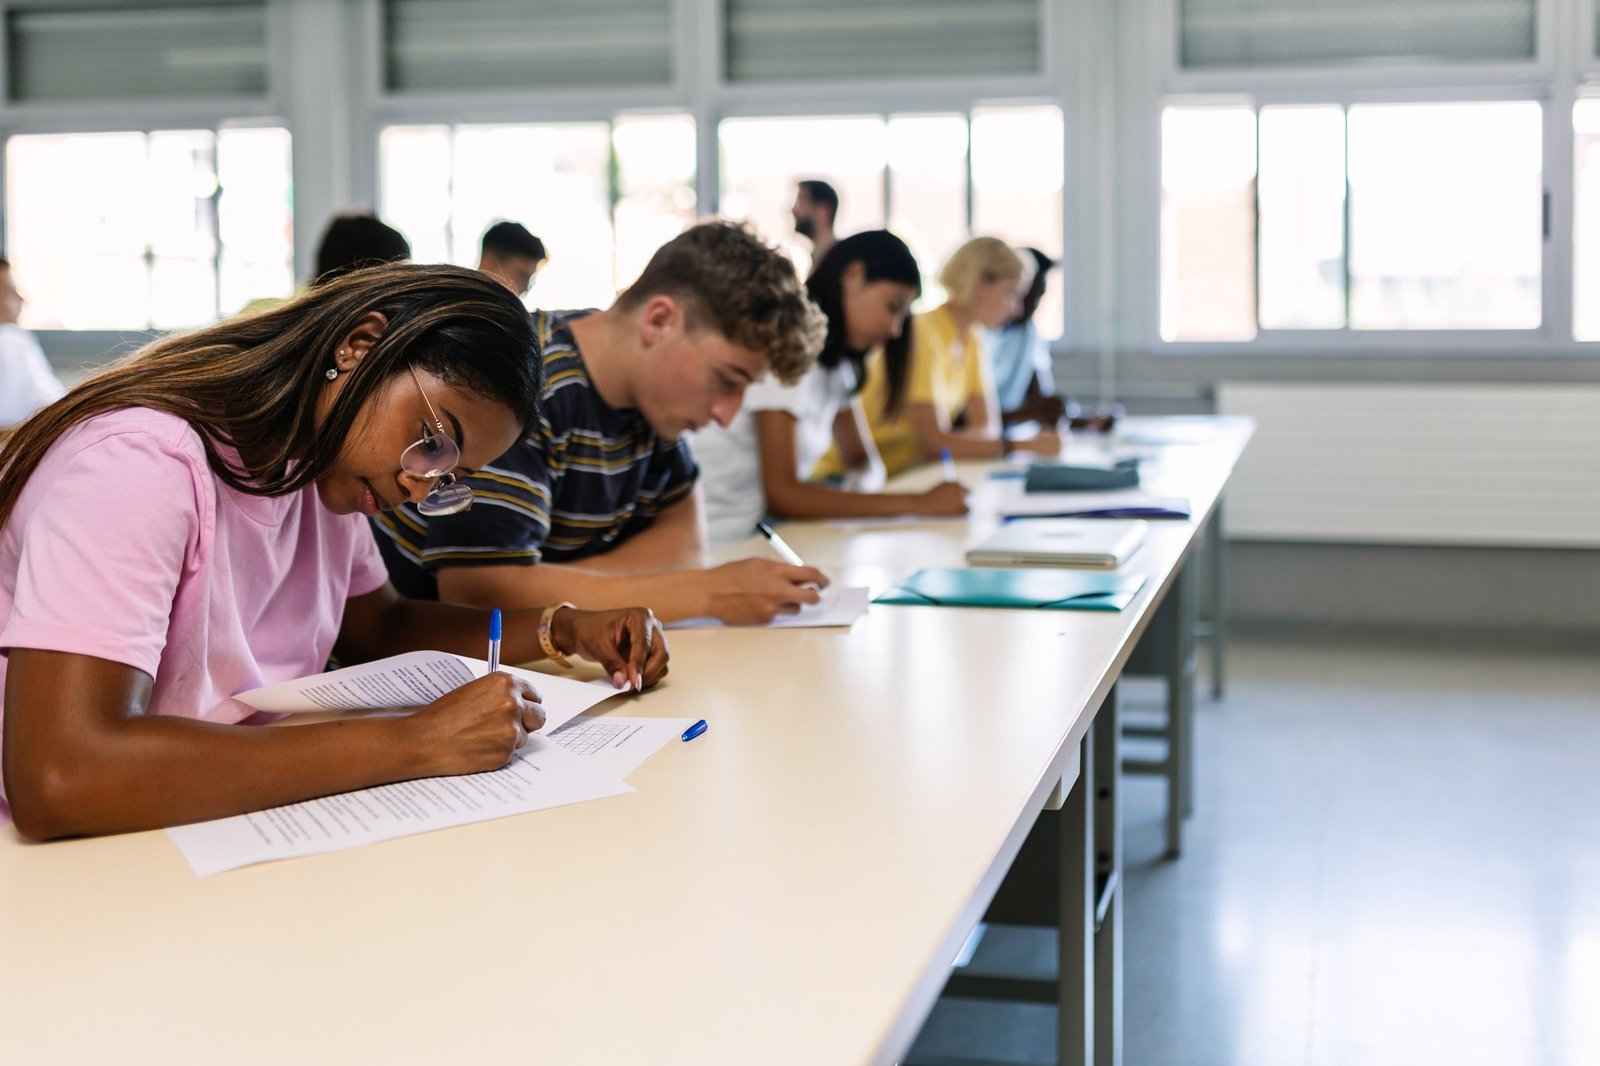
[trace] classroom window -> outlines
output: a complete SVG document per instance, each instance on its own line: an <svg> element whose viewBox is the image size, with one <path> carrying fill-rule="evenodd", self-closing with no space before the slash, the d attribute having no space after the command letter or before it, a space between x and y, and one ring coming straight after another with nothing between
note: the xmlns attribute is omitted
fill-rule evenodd
<svg viewBox="0 0 1600 1066"><path fill-rule="evenodd" d="M934 306L944 298L936 277L946 258L975 233L996 236L1018 246L1031 245L1059 258L1063 231L1064 137L1062 111L1055 106L974 108L970 113L918 113L790 118L740 118L724 120L718 129L722 164L722 214L747 220L767 239L785 248L804 272L810 270L809 242L794 233L791 212L797 180L819 177L836 187L841 199L835 230L840 236L886 226L906 241L920 263L924 282L923 307ZM1051 338L1062 334L1064 301L1059 280L1049 290L1037 316L1040 330Z"/></svg>
<svg viewBox="0 0 1600 1066"><path fill-rule="evenodd" d="M1167 108L1162 116L1160 316L1161 336L1167 340L1249 340L1255 336L1255 261L1252 248L1254 227L1253 208L1255 175L1255 113L1244 107Z"/></svg>
<svg viewBox="0 0 1600 1066"><path fill-rule="evenodd" d="M1162 121L1161 333L1164 340L1249 341L1261 330L1532 330L1540 327L1543 236L1541 107L1532 101L1283 107L1167 107Z"/></svg>
<svg viewBox="0 0 1600 1066"><path fill-rule="evenodd" d="M1575 338L1584 341L1600 340L1600 98L1585 98L1577 101L1573 111L1575 172L1574 176L1573 309Z"/></svg>
<svg viewBox="0 0 1600 1066"><path fill-rule="evenodd" d="M619 116L614 122L387 127L380 136L380 215L408 236L416 260L477 266L482 231L499 219L517 220L542 239L550 257L528 298L531 305L550 308L608 306L617 290L629 284L656 248L694 221L695 129L688 115Z"/></svg>
<svg viewBox="0 0 1600 1066"><path fill-rule="evenodd" d="M21 324L34 329L166 329L198 326L234 312L254 297L287 296L292 287L290 136L284 128L18 135L7 139L5 152L7 249L26 299Z"/></svg>

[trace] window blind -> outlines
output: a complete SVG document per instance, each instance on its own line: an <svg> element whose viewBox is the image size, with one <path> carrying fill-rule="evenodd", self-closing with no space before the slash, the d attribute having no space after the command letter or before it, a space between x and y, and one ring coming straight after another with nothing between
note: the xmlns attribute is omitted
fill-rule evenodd
<svg viewBox="0 0 1600 1066"><path fill-rule="evenodd" d="M731 82L799 81L1040 73L1040 0L807 0L726 0L726 75Z"/></svg>
<svg viewBox="0 0 1600 1066"><path fill-rule="evenodd" d="M673 74L672 0L387 0L384 7L387 88L398 91L585 87L670 84Z"/></svg>
<svg viewBox="0 0 1600 1066"><path fill-rule="evenodd" d="M1535 58L1537 0L1180 0L1180 54L1184 68L1217 68L1294 67L1350 60L1414 59L1458 61L1510 61Z"/></svg>
<svg viewBox="0 0 1600 1066"><path fill-rule="evenodd" d="M37 102L137 98L263 95L268 86L265 7L258 1L249 3L220 2L156 6L76 9L12 7L7 12L10 99L19 102Z"/></svg>

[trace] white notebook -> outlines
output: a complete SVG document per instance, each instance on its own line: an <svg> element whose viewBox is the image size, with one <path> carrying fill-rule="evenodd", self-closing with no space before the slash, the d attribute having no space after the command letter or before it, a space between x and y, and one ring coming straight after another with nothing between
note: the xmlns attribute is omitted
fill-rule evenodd
<svg viewBox="0 0 1600 1066"><path fill-rule="evenodd" d="M1045 566L1113 569L1121 565L1143 541L1149 524L1141 520L1074 519L1037 518L1011 521L1000 527L994 534L969 548L966 554L967 563L980 566Z"/></svg>

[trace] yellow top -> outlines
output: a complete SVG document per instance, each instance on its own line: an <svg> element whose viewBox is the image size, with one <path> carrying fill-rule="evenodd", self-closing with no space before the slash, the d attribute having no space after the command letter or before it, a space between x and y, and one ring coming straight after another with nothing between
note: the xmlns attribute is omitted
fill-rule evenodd
<svg viewBox="0 0 1600 1066"><path fill-rule="evenodd" d="M973 397L988 395L991 372L975 325L963 331L945 305L913 317L911 355L905 403L899 416L889 421L881 412L887 386L881 351L872 353L867 362L866 380L861 398L873 439L890 477L925 461L908 411L913 404L932 404L941 422L947 426L968 406ZM845 473L836 446L819 461L813 477L838 477Z"/></svg>

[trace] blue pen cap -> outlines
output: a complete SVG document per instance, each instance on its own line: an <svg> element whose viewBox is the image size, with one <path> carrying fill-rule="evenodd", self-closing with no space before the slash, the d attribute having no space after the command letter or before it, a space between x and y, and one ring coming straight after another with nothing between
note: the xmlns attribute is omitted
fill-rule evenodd
<svg viewBox="0 0 1600 1066"><path fill-rule="evenodd" d="M500 609L493 609L491 613L489 633L489 639L493 641L501 640L502 631L502 618Z"/></svg>

